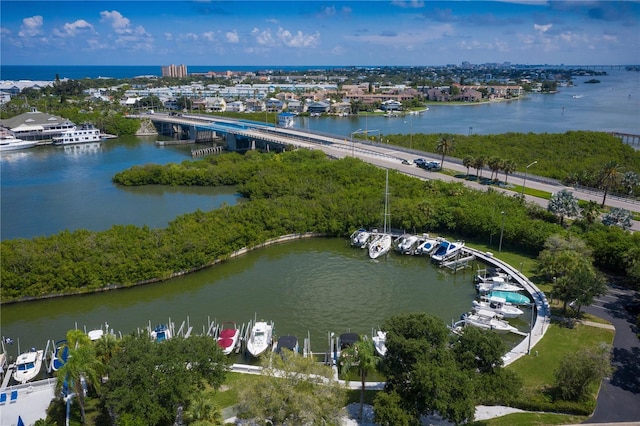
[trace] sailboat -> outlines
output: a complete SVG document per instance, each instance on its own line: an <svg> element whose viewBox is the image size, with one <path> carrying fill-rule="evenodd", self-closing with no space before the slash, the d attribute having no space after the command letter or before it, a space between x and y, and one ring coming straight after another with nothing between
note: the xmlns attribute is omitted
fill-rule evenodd
<svg viewBox="0 0 640 426"><path fill-rule="evenodd" d="M385 187L385 197L384 218L383 233L378 235L369 245L369 256L371 259L375 259L388 253L392 246L392 237L387 228L389 212L388 199L388 171L387 169Z"/></svg>

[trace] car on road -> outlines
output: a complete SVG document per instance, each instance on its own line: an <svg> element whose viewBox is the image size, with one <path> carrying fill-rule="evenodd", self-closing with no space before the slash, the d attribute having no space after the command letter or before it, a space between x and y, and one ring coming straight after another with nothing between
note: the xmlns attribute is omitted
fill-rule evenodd
<svg viewBox="0 0 640 426"><path fill-rule="evenodd" d="M441 167L440 162L436 161L422 161L424 162L418 164L418 166L426 170L432 171L436 171L441 169Z"/></svg>
<svg viewBox="0 0 640 426"><path fill-rule="evenodd" d="M427 162L426 161L424 158L418 158L413 160L413 163L420 167Z"/></svg>
<svg viewBox="0 0 640 426"><path fill-rule="evenodd" d="M413 161L412 160L404 159L402 160L402 164L408 165L412 165L413 163Z"/></svg>

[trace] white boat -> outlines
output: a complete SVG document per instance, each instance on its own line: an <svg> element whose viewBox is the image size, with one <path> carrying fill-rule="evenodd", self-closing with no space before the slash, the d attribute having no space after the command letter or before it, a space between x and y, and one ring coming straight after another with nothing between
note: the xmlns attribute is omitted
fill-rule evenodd
<svg viewBox="0 0 640 426"><path fill-rule="evenodd" d="M374 344L375 349L378 355L385 356L387 352L386 341L386 332L380 330L376 330L378 331L372 336L372 340Z"/></svg>
<svg viewBox="0 0 640 426"><path fill-rule="evenodd" d="M217 341L218 346L222 349L223 353L226 355L230 354L237 346L240 334L240 331L237 327L235 322L225 322L221 324L221 328L219 331Z"/></svg>
<svg viewBox="0 0 640 426"><path fill-rule="evenodd" d="M505 318L515 318L523 314L523 311L517 307L508 303L505 298L494 296L490 297L482 297L480 301L474 300L472 303L472 309L476 311L479 310L483 310L492 311L500 315Z"/></svg>
<svg viewBox="0 0 640 426"><path fill-rule="evenodd" d="M423 240L419 243L414 252L419 255L428 255L432 253L439 245L442 240L439 238L433 238L428 236L428 234L423 235Z"/></svg>
<svg viewBox="0 0 640 426"><path fill-rule="evenodd" d="M384 217L383 233L378 235L373 241L369 243L369 247L368 251L370 259L375 259L388 253L391 249L393 240L391 235L387 229L389 212L388 199L388 171L387 169L385 184L385 194Z"/></svg>
<svg viewBox="0 0 640 426"><path fill-rule="evenodd" d="M496 296L505 299L507 303L510 303L514 305L530 305L531 303L529 299L526 295L515 292L492 291L488 293L488 297L492 297Z"/></svg>
<svg viewBox="0 0 640 426"><path fill-rule="evenodd" d="M368 251L370 259L375 259L379 257L384 255L389 252L392 246L392 236L389 234L379 234L369 245Z"/></svg>
<svg viewBox="0 0 640 426"><path fill-rule="evenodd" d="M464 246L464 242L460 241L452 242L443 239L440 243L435 251L431 255L431 259L436 262L442 262L447 260L451 258L461 251Z"/></svg>
<svg viewBox="0 0 640 426"><path fill-rule="evenodd" d="M472 326L483 329L495 331L499 333L504 333L518 331L517 328L511 325L506 321L502 320L499 315L492 311L479 309L474 312L463 316L462 321L466 325Z"/></svg>
<svg viewBox="0 0 640 426"><path fill-rule="evenodd" d="M494 277L483 282L478 282L476 285L476 290L480 293L487 293L493 291L516 292L524 289L518 285L507 283L504 278L500 277Z"/></svg>
<svg viewBox="0 0 640 426"><path fill-rule="evenodd" d="M372 234L371 232L363 228L361 228L353 232L350 238L352 246L362 248L366 248L370 238L371 238Z"/></svg>
<svg viewBox="0 0 640 426"><path fill-rule="evenodd" d="M32 380L37 377L41 369L43 358L43 350L36 350L33 347L30 351L19 355L15 363L15 368L13 372L13 378L17 383L23 384Z"/></svg>
<svg viewBox="0 0 640 426"><path fill-rule="evenodd" d="M65 145L94 142L98 142L103 139L100 133L100 130L96 128L91 124L84 124L79 127L75 126L70 129L65 131L59 136L51 138L54 145Z"/></svg>
<svg viewBox="0 0 640 426"><path fill-rule="evenodd" d="M151 339L155 341L160 342L170 339L172 336L171 329L164 324L160 324L153 329L150 334Z"/></svg>
<svg viewBox="0 0 640 426"><path fill-rule="evenodd" d="M0 151L11 151L15 150L26 149L34 147L38 143L35 141L27 141L17 138L13 135L7 132L2 132L0 135Z"/></svg>
<svg viewBox="0 0 640 426"><path fill-rule="evenodd" d="M474 278L474 283L490 281L494 278L498 277L504 279L505 281L511 278L509 274L505 272L500 268L496 268L490 267L491 268L482 269L478 270L477 274Z"/></svg>
<svg viewBox="0 0 640 426"><path fill-rule="evenodd" d="M271 347L273 339L273 325L264 321L256 321L253 326L248 340L246 344L247 350L252 356L257 357L264 353L267 349Z"/></svg>
<svg viewBox="0 0 640 426"><path fill-rule="evenodd" d="M395 250L403 254L413 254L414 248L417 244L419 240L419 237L414 235L409 234L405 234L400 237L398 243L395 248Z"/></svg>

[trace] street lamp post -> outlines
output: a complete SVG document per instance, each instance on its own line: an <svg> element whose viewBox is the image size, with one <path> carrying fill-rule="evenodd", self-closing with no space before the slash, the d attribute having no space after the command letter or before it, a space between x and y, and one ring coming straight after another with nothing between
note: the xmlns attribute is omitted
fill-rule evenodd
<svg viewBox="0 0 640 426"><path fill-rule="evenodd" d="M408 122L410 125L410 151L412 148L412 142L413 128L413 124L412 119L408 121ZM407 123L407 121L405 121L405 125Z"/></svg>
<svg viewBox="0 0 640 426"><path fill-rule="evenodd" d="M355 157L355 149L354 144L353 135L362 132L362 129L359 129L351 133L350 136L352 148L352 156Z"/></svg>
<svg viewBox="0 0 640 426"><path fill-rule="evenodd" d="M533 329L534 315L534 314L536 307L535 301L531 303L531 310L530 329L528 343L528 349L527 354L531 355L530 354L531 346L531 341Z"/></svg>
<svg viewBox="0 0 640 426"><path fill-rule="evenodd" d="M469 131L468 135L470 136L472 133L473 127L471 126L469 127Z"/></svg>
<svg viewBox="0 0 640 426"><path fill-rule="evenodd" d="M524 193L526 182L528 168L538 163L537 159L536 161L533 162L526 166L525 170L525 174L523 180L522 190L521 193L522 197L524 197Z"/></svg>
<svg viewBox="0 0 640 426"><path fill-rule="evenodd" d="M502 221L500 237L499 246L499 252L501 252L503 237L504 228L505 220L505 212L503 211L501 211L502 217Z"/></svg>

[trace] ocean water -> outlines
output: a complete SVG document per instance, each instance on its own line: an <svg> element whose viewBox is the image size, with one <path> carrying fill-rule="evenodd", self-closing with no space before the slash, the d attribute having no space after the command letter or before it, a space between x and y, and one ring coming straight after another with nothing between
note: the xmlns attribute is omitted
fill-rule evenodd
<svg viewBox="0 0 640 426"><path fill-rule="evenodd" d="M112 66L80 66L58 65L35 66L31 65L0 65L0 80L19 80L54 81L57 74L60 79L111 78L121 79L142 76L161 76L161 65ZM230 70L234 71L251 72L270 70L295 71L306 71L314 69L328 69L324 66L289 66L267 67L259 65L253 66L235 66L231 65L225 66L194 65L187 67L189 73L205 73L210 71L221 72Z"/></svg>

